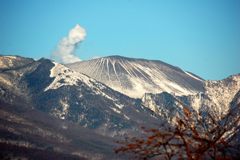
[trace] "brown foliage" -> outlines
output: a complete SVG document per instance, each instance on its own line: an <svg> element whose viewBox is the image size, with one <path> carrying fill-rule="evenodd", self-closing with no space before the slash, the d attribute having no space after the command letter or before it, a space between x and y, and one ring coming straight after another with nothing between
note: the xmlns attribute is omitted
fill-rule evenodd
<svg viewBox="0 0 240 160"><path fill-rule="evenodd" d="M127 153L134 154L136 159L144 159L144 160L152 158L163 159L182 159L195 160L210 159L225 160L236 159L237 156L239 156L239 146L233 142L233 139L239 131L240 118L239 113L240 107L239 103L235 108L219 121L218 121L210 114L203 118L202 116L192 113L186 106L183 110L183 118L176 118L176 125L169 127L165 127L163 126L157 129L155 128L147 129L143 127L142 128L144 132L144 137L136 138L137 137L127 138L122 142L117 142L122 145L114 151L117 153Z"/></svg>

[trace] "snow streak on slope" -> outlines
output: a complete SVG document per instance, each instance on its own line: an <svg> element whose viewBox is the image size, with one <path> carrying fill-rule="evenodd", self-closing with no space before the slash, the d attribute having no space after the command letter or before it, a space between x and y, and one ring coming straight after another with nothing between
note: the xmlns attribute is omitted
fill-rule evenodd
<svg viewBox="0 0 240 160"><path fill-rule="evenodd" d="M142 59L135 59L117 56L110 56L96 59L69 64L68 67L77 71L85 74L109 86L114 89L131 97L136 98L140 98L146 93L160 93L164 91L178 95L184 95L195 94L195 93L203 90L203 80L183 71L180 69L160 61L154 61Z"/></svg>
<svg viewBox="0 0 240 160"><path fill-rule="evenodd" d="M204 81L202 79L198 78L198 77L193 75L190 73L185 71L186 74L195 79L200 81Z"/></svg>

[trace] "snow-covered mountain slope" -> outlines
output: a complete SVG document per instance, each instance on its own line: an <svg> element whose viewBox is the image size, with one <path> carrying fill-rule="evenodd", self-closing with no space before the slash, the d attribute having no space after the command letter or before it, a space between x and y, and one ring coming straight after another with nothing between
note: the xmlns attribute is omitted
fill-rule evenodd
<svg viewBox="0 0 240 160"><path fill-rule="evenodd" d="M166 92L164 92L157 94L147 93L143 96L142 101L144 105L165 119L170 123L172 123L174 122L176 117L181 117L183 113L183 108L185 107L178 98L178 97L173 95ZM192 110L191 106L190 108L189 106L188 108Z"/></svg>
<svg viewBox="0 0 240 160"><path fill-rule="evenodd" d="M20 81L23 75L33 69L36 68L37 64L33 59L16 56L0 56L0 91L1 99L4 101L12 102L13 103L17 103L19 98L20 99L26 99L27 90L25 90L26 86L22 84L21 83ZM32 67L27 67L30 66Z"/></svg>
<svg viewBox="0 0 240 160"><path fill-rule="evenodd" d="M71 64L66 65L74 70L87 75L93 78L122 93L134 98L140 98L146 93L160 93L164 91L172 94L179 95L186 95L193 94L200 91L203 91L203 86L204 80L193 74L184 71L179 68L170 65L160 61L128 58L119 56L110 56L101 58L78 62Z"/></svg>
<svg viewBox="0 0 240 160"><path fill-rule="evenodd" d="M155 94L145 94L142 100L144 105L148 107L156 113L169 119L175 116L181 112L183 107L187 107L190 109L203 114L209 111L216 119L220 119L228 113L231 106L230 104L236 96L239 91L240 93L240 74L234 75L222 80L216 81L206 81L204 87L205 92L200 92L194 95L180 96L175 96L167 93Z"/></svg>
<svg viewBox="0 0 240 160"><path fill-rule="evenodd" d="M230 108L230 104L233 100L235 96L240 90L240 74L236 75L234 75L222 80L214 81L207 81L205 84L205 90L206 90L203 95L202 99L199 104L199 110L203 112L211 112L218 118L220 118L224 116L228 112ZM195 105L193 104L192 104L193 106Z"/></svg>
<svg viewBox="0 0 240 160"><path fill-rule="evenodd" d="M23 99L33 107L59 118L77 123L84 127L93 129L97 132L106 135L111 136L124 134L127 132L133 132L139 129L140 126L150 124L157 124L160 118L153 112L144 106L137 100L128 97L87 76L72 70L60 64L58 64L46 59L42 59L16 69L15 68L0 72L0 90L1 98L4 102L13 103L17 103L17 99Z"/></svg>

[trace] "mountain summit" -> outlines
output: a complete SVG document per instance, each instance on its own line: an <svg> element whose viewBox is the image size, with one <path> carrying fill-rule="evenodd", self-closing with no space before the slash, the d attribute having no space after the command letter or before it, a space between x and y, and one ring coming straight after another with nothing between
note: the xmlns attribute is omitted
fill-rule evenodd
<svg viewBox="0 0 240 160"><path fill-rule="evenodd" d="M116 90L133 98L140 98L146 93L157 93L166 92L177 95L187 95L192 94L203 91L204 80L196 75L192 74L181 69L158 60L151 60L130 58L114 55L116 56L111 56L105 57L84 61L68 64L67 66L74 70L87 75L107 85Z"/></svg>

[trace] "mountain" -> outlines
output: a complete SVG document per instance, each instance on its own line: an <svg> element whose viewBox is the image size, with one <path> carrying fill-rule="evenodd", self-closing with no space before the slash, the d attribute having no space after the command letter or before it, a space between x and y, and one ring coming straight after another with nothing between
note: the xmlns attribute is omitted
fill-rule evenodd
<svg viewBox="0 0 240 160"><path fill-rule="evenodd" d="M199 77L189 72L184 71L177 67L165 63L161 61L141 59L137 59L118 56L111 56L100 58L68 64L67 66L79 72L87 75L107 85L114 89L131 97L137 98L141 98L143 105L147 107L165 119L171 120L177 115L181 114L182 108L187 105L192 110L199 112L211 112L219 118L226 114L229 110L229 105L238 91L240 90L240 75L234 75L223 80L213 81L206 81Z"/></svg>
<svg viewBox="0 0 240 160"><path fill-rule="evenodd" d="M65 66L46 59L41 59L28 64L28 63L21 66L16 66L8 70L4 70L0 72L0 90L1 98L5 103L16 104L18 99L23 99L32 106L32 107L61 119L65 119L76 123L87 128L91 128L103 135L113 136L136 130L142 125L151 124L156 124L159 119L157 115L149 109L141 104L138 100L131 98L113 90L105 85L83 74L73 71ZM26 58L22 58L24 64L25 59ZM146 123L145 119L149 119Z"/></svg>
<svg viewBox="0 0 240 160"><path fill-rule="evenodd" d="M188 108L192 113L204 116L210 113L218 120L227 121L220 119L231 111L235 112L233 118L239 117L239 110L236 106L240 105L240 74L234 75L222 80L214 81L206 81L195 75L160 61L156 61L140 59L135 59L117 56L113 56L107 57L65 65L60 64L44 58L37 60L16 56L0 56L0 148L3 154L0 154L0 159L12 157L27 157L31 159L36 159L40 153L49 158L46 159L77 159L126 159L126 157L117 157L113 152L113 148L116 147L115 141L126 136L139 136L142 132L141 127L156 128L163 123L167 126L174 125L177 117L184 116L184 109ZM235 141L239 141L240 133ZM27 153L33 153L31 156Z"/></svg>
<svg viewBox="0 0 240 160"><path fill-rule="evenodd" d="M53 147L47 156L56 156L68 154L69 158L74 158L75 153L81 157L86 157L90 160L100 156L104 159L109 156L112 157L106 159L115 159L113 153L114 141L121 137L128 135L138 135L141 131L141 126L157 126L161 117L143 105L139 99L132 99L83 74L76 72L65 66L46 59L35 60L22 57L10 56L1 56L2 62L0 66L0 99L2 132L0 132L1 142L3 147L6 145L11 148L16 148L21 151L27 150L37 152L44 152L48 145ZM58 140L61 141L61 137L66 138L66 142L59 144ZM65 126L72 125L72 122L77 129ZM73 152L73 148L79 149ZM59 130L60 126L64 127ZM162 118L161 122L165 122ZM43 144L39 144L41 140ZM107 148L101 146L106 146Z"/></svg>
<svg viewBox="0 0 240 160"><path fill-rule="evenodd" d="M106 85L130 97L135 98L141 98L146 93L156 93L167 92L176 95L187 95L192 94L203 91L203 87L204 81L203 79L189 72L184 71L179 68L160 61L155 60L137 59L118 56L110 56L106 57L100 58L68 64L67 66L72 69L76 71L84 74L89 76Z"/></svg>

